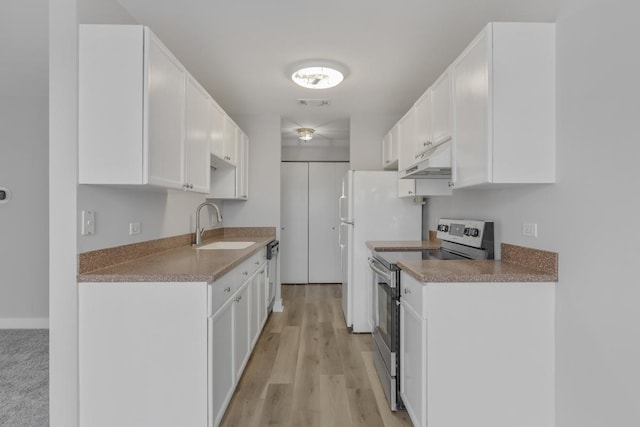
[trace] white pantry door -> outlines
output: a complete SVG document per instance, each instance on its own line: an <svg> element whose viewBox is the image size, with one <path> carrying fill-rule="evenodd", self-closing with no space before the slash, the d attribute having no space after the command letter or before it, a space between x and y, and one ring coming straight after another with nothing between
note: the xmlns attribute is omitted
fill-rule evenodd
<svg viewBox="0 0 640 427"><path fill-rule="evenodd" d="M339 163L325 162L323 163L309 163L309 270L308 277L309 283L340 283L342 279L341 268L341 253L338 241L338 232L340 223L339 216L339 199L342 189L342 180L348 169L348 163Z"/></svg>
<svg viewBox="0 0 640 427"><path fill-rule="evenodd" d="M309 242L308 211L308 163L294 163L282 162L281 167L281 212L280 255L280 274L282 283L308 283L308 246Z"/></svg>

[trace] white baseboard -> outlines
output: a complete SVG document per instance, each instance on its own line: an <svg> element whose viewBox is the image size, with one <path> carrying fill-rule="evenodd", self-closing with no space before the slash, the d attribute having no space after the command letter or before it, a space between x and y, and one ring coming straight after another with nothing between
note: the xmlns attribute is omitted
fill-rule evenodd
<svg viewBox="0 0 640 427"><path fill-rule="evenodd" d="M274 303L273 310L275 312L283 312L284 308L281 297L280 299L276 299Z"/></svg>
<svg viewBox="0 0 640 427"><path fill-rule="evenodd" d="M49 329L49 318L0 318L0 329Z"/></svg>

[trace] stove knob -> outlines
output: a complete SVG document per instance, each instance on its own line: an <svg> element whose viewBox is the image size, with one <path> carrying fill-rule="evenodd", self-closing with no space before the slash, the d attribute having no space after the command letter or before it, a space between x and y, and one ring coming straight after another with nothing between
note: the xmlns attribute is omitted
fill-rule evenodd
<svg viewBox="0 0 640 427"><path fill-rule="evenodd" d="M438 225L437 230L440 231L444 232L448 232L449 228L449 226L445 224L440 224L442 225Z"/></svg>
<svg viewBox="0 0 640 427"><path fill-rule="evenodd" d="M470 228L469 231L469 236L474 237L478 237L479 235L479 229L475 228Z"/></svg>
<svg viewBox="0 0 640 427"><path fill-rule="evenodd" d="M470 230L472 229L468 228L465 228L463 232L464 237L465 236L469 236L470 234Z"/></svg>

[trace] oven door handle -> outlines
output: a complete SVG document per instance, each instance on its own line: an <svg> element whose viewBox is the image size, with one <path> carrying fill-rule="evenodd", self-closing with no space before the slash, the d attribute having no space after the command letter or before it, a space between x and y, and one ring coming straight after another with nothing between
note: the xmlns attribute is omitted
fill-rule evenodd
<svg viewBox="0 0 640 427"><path fill-rule="evenodd" d="M391 284L392 279L391 274L389 271L385 271L384 267L377 261L369 256L368 260L370 269L385 279L386 279L389 284Z"/></svg>

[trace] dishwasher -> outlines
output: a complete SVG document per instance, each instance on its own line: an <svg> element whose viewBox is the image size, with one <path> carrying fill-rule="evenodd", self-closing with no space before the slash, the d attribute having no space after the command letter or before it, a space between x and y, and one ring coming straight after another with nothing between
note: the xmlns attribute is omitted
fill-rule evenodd
<svg viewBox="0 0 640 427"><path fill-rule="evenodd" d="M272 312L275 299L276 288L278 280L278 262L279 242L278 240L274 240L267 245L267 259L268 288L269 295L268 296L268 312Z"/></svg>

